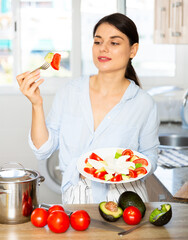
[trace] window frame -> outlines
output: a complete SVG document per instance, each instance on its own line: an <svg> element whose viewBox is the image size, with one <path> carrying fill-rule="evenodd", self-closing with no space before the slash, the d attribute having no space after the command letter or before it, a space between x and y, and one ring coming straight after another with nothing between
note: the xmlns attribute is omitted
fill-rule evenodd
<svg viewBox="0 0 188 240"><path fill-rule="evenodd" d="M187 47L184 45L175 45L175 73L173 77L161 76L151 76L143 77L145 76L139 77L140 81L144 89L148 90L148 89L159 86L176 86L181 88L184 89L186 85L185 79L188 77L185 70L186 68L186 58L188 51L188 45Z"/></svg>

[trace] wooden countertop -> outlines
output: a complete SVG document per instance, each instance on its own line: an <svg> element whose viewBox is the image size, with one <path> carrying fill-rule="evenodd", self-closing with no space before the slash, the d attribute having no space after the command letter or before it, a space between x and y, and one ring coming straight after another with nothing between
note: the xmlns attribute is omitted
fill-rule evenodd
<svg viewBox="0 0 188 240"><path fill-rule="evenodd" d="M106 240L124 239L155 240L172 239L176 240L187 239L188 235L188 205L180 203L171 203L172 207L172 218L170 222L166 225L162 227L157 227L149 223L148 223L127 235L123 236L118 236L116 232L109 228L108 230L101 227L96 227L91 224L87 230L82 232L76 231L70 227L65 233L57 234L50 231L47 227L41 228L37 228L33 226L31 222L20 224L12 225L0 224L0 240L35 240L40 239L49 240L67 239L76 240L80 239L85 240L85 239ZM83 205L69 205L65 206L65 209L73 211L75 210L82 209L86 210L90 214L91 218L103 220L99 213L98 209L98 205L93 204ZM159 207L160 209L161 202L156 203L146 203L146 213L142 221L147 220L151 212L154 208ZM121 227L127 230L132 227L124 222L122 218L116 222L111 224Z"/></svg>

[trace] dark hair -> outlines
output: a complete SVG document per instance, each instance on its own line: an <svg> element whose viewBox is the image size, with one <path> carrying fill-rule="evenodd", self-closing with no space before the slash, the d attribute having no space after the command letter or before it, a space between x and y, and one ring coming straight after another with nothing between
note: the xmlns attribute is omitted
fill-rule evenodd
<svg viewBox="0 0 188 240"><path fill-rule="evenodd" d="M98 27L103 23L107 23L114 26L115 27L120 31L126 35L128 37L130 45L131 46L135 43L139 43L139 38L136 26L132 20L126 16L120 13L113 13L115 14L108 15L102 18L95 26L93 32L93 38L95 35L95 33ZM139 80L135 71L132 65L131 60L133 59L129 59L129 60L125 74L125 77L130 79L134 81L139 87L140 85Z"/></svg>

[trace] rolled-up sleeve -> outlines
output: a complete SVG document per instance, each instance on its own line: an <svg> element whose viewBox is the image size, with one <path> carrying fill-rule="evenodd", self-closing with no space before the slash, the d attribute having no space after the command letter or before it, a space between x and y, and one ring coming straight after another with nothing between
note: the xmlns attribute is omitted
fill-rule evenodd
<svg viewBox="0 0 188 240"><path fill-rule="evenodd" d="M58 143L57 144L58 139L56 140L54 140L53 136L52 138L52 134L50 129L48 129L49 135L48 139L38 150L35 146L32 141L31 136L31 132L30 130L28 139L29 145L34 153L37 159L39 160L43 160L49 158L54 151L56 150Z"/></svg>

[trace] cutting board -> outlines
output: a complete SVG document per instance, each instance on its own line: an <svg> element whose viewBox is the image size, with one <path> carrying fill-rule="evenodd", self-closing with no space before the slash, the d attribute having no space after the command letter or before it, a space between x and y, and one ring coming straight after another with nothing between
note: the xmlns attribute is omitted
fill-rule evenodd
<svg viewBox="0 0 188 240"><path fill-rule="evenodd" d="M188 182L185 182L184 184L178 191L174 196L176 198L181 198L188 199Z"/></svg>

